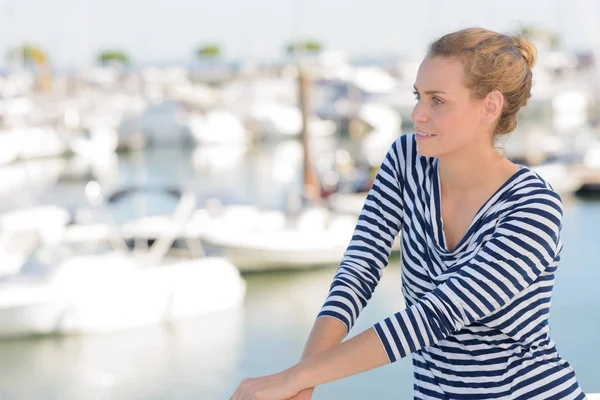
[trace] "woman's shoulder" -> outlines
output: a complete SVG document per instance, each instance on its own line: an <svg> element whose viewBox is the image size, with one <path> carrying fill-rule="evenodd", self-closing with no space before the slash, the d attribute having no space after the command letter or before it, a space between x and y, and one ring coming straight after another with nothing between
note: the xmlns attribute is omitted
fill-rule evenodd
<svg viewBox="0 0 600 400"><path fill-rule="evenodd" d="M506 193L504 203L513 211L539 209L554 209L556 213L562 215L562 211L563 207L561 198L558 193L554 190L551 184L533 170L528 167L523 165L519 165L519 169L513 178L514 182Z"/></svg>
<svg viewBox="0 0 600 400"><path fill-rule="evenodd" d="M527 195L535 197L536 196L542 196L540 197L549 196L554 197L560 200L560 197L551 184L534 170L527 166L518 164L520 170L516 173L520 175L520 177L516 186L515 194L523 196Z"/></svg>
<svg viewBox="0 0 600 400"><path fill-rule="evenodd" d="M410 156L417 156L418 154L416 150L416 139L414 133L404 133L397 138L394 143L392 147L398 152L398 154L405 157Z"/></svg>
<svg viewBox="0 0 600 400"><path fill-rule="evenodd" d="M417 146L414 132L403 134L395 140L390 149L393 157L403 169L426 168L434 162L434 158L427 157L420 155L417 151Z"/></svg>

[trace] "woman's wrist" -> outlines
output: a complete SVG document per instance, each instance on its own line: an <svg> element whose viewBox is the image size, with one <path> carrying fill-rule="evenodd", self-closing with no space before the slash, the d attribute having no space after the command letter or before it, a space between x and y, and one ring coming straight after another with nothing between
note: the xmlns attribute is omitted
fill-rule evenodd
<svg viewBox="0 0 600 400"><path fill-rule="evenodd" d="M302 361L295 365L288 370L288 376L290 380L291 385L299 392L306 389L313 389L312 385L310 385L309 380L309 376L305 367L306 363Z"/></svg>

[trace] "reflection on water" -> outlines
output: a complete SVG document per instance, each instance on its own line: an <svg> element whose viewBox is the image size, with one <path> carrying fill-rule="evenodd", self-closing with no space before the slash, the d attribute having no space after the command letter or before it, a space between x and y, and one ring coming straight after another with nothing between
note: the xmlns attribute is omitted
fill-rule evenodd
<svg viewBox="0 0 600 400"><path fill-rule="evenodd" d="M191 320L171 326L144 329L108 335L57 338L53 337L7 341L0 344L0 359L12 361L0 364L0 383L5 395L12 399L147 399L154 398L211 398L200 395L211 393L220 382L230 380L233 372L231 366L237 363L240 350L244 320L242 310Z"/></svg>

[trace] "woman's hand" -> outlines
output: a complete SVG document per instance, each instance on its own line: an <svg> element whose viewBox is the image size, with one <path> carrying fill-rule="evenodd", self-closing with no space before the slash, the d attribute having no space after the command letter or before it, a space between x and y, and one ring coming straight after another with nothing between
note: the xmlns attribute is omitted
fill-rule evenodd
<svg viewBox="0 0 600 400"><path fill-rule="evenodd" d="M346 341L323 352L304 359L293 367L282 372L264 377L244 380L240 385L230 400L288 400L303 390L321 385L379 367L389 363L386 352L379 339L375 330L371 328Z"/></svg>
<svg viewBox="0 0 600 400"><path fill-rule="evenodd" d="M294 372L294 367L276 374L257 378L249 378L242 381L235 392L230 398L230 400L287 400L297 395L302 388L297 386L297 379ZM307 397L300 397L297 399L310 400L311 392L310 392Z"/></svg>

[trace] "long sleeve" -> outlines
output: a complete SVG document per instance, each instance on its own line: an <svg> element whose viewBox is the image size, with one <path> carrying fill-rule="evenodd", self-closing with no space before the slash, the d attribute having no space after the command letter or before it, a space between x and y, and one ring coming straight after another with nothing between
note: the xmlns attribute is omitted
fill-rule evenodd
<svg viewBox="0 0 600 400"><path fill-rule="evenodd" d="M402 195L404 158L407 142L406 138L400 137L390 148L380 168L363 206L352 237L331 285L329 294L318 316L329 316L342 321L346 326L348 332L371 297L387 264L393 243L400 231L403 212Z"/></svg>
<svg viewBox="0 0 600 400"><path fill-rule="evenodd" d="M512 300L536 281L543 273L553 273L560 251L559 235L562 225L562 204L557 194L546 188L539 187L516 198L514 205L498 222L493 233L472 258L432 291L424 295L413 305L374 325L391 363L411 353L435 344L455 332L470 324L483 319L510 305Z"/></svg>

